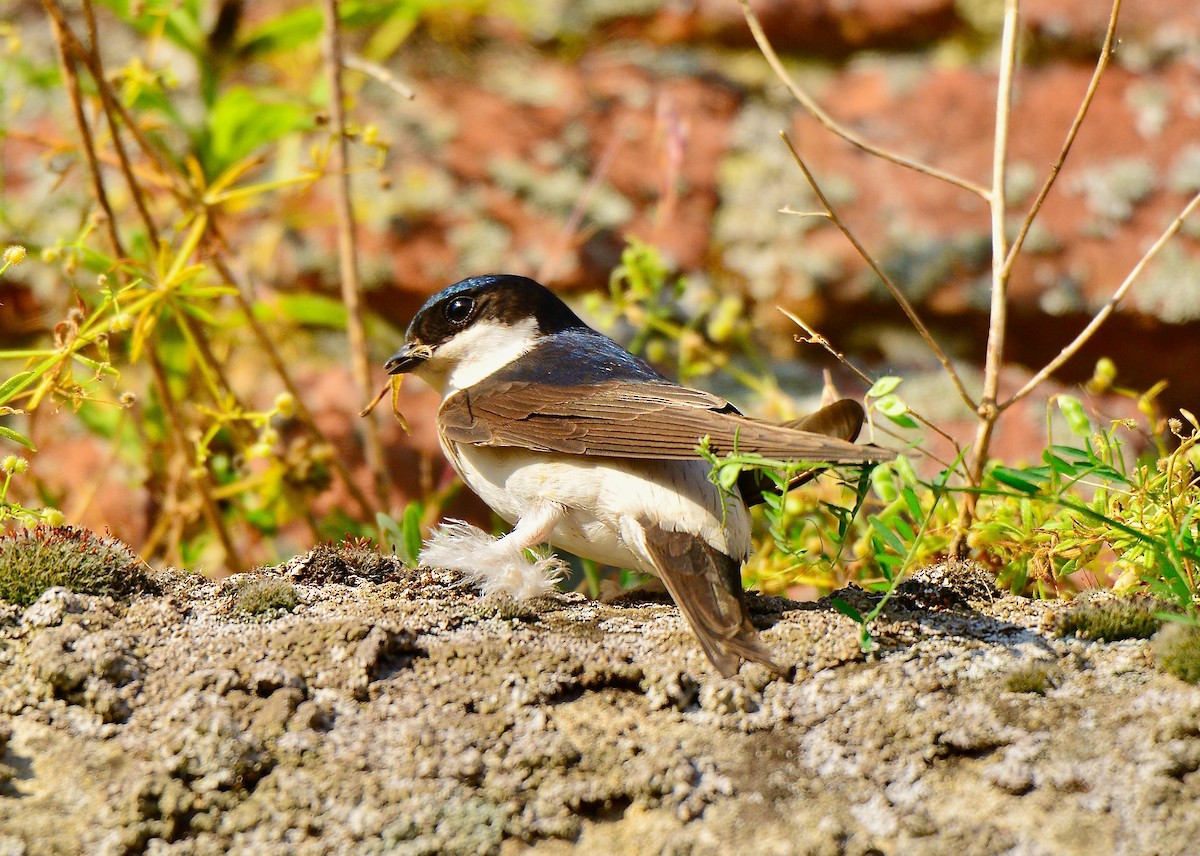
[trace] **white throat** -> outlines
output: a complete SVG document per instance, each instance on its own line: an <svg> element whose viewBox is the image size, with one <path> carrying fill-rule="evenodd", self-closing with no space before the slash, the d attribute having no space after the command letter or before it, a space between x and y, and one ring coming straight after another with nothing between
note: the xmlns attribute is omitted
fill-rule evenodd
<svg viewBox="0 0 1200 856"><path fill-rule="evenodd" d="M526 318L514 324L507 324L492 320L481 321L465 329L437 348L436 353L415 372L445 397L473 385L532 349L539 337L535 318Z"/></svg>

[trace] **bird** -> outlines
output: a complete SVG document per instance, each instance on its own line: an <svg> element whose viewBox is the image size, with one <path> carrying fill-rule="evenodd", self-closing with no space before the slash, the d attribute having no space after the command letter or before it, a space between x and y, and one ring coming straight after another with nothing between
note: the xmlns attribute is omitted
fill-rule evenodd
<svg viewBox="0 0 1200 856"><path fill-rule="evenodd" d="M744 416L722 397L673 382L609 337L588 326L561 298L533 279L511 274L488 274L466 278L431 296L411 320L400 347L383 366L389 375L414 374L443 396L435 419L441 448L459 477L513 530L499 540L458 522L441 534L464 539L456 550L444 537L421 553L422 563L463 571L480 580L497 573L519 577L524 551L546 544L605 565L633 569L659 578L711 663L726 678L736 673L745 659L784 674L751 622L740 573L751 549L750 504L760 501L764 484L746 470L730 490L711 480L712 465L697 451L703 439L713 454L756 453L773 460L869 465L890 459L894 454L875 446L853 444L864 419L861 404L842 399L804 419L778 425ZM556 560L546 556L537 565L538 572L552 569Z"/></svg>

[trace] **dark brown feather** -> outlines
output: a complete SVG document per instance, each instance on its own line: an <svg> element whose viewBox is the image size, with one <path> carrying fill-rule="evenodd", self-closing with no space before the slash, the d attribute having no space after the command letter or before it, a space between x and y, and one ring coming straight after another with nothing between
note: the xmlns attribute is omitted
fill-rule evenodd
<svg viewBox="0 0 1200 856"><path fill-rule="evenodd" d="M617 381L579 386L560 386L522 381L483 381L448 397L443 403L438 418L443 435L451 441L478 445L516 447L569 454L681 460L695 459L701 438L708 436L711 450L718 455L734 452L757 454L776 460L834 463L866 463L891 459L893 453L871 446L859 446L818 433L754 420L738 414L732 405L717 396L664 381L633 383Z"/></svg>
<svg viewBox="0 0 1200 856"><path fill-rule="evenodd" d="M758 662L781 674L785 671L771 659L770 652L751 623L740 578L740 563L690 533L668 531L651 522L642 520L646 544L663 583L683 614L710 661L726 678L736 673L742 659Z"/></svg>

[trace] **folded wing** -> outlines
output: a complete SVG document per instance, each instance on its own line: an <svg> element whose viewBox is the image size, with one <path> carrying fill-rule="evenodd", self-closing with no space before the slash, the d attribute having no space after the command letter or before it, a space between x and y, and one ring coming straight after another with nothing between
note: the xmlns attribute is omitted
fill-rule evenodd
<svg viewBox="0 0 1200 856"><path fill-rule="evenodd" d="M681 460L694 459L701 439L707 436L711 450L720 457L731 452L757 454L773 460L833 463L867 463L892 459L892 453L875 447L858 445L820 433L748 419L721 397L666 382L630 382L622 380L575 386L560 386L528 381L486 380L446 398L439 413L440 428L448 440L476 445L516 447L569 454Z"/></svg>

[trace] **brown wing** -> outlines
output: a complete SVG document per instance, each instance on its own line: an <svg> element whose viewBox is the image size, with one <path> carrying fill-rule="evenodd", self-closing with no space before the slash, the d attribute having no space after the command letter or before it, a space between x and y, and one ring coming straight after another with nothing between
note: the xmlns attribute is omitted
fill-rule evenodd
<svg viewBox="0 0 1200 856"><path fill-rule="evenodd" d="M448 440L476 445L516 447L569 454L684 460L694 459L700 439L707 436L716 455L737 451L781 460L838 463L859 463L889 460L893 454L874 447L857 445L824 435L749 419L736 413L732 406L718 396L669 383L614 381L583 386L558 387L524 381L485 381L448 397L439 411L439 426Z"/></svg>

